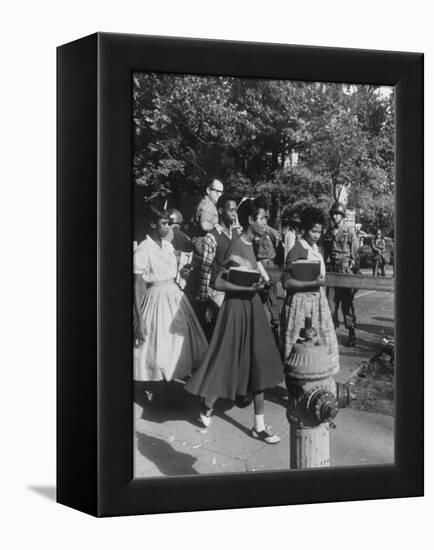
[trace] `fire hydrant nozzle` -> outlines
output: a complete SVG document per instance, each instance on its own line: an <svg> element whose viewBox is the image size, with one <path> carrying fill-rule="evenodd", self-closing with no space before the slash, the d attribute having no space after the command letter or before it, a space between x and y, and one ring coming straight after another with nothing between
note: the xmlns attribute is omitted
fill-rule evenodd
<svg viewBox="0 0 434 550"><path fill-rule="evenodd" d="M310 318L306 318L305 326L300 332L300 340L293 346L285 366L285 378L288 391L288 408L287 415L290 425L291 461L290 468L300 468L324 466L330 465L329 435L329 423L333 423L338 411L338 405L336 399L336 384L333 377L333 368L326 348L317 342L317 332L312 328Z"/></svg>
<svg viewBox="0 0 434 550"><path fill-rule="evenodd" d="M319 423L330 421L336 417L338 410L336 399L335 395L327 390L322 389L312 392L312 393L308 400L308 407L310 411Z"/></svg>

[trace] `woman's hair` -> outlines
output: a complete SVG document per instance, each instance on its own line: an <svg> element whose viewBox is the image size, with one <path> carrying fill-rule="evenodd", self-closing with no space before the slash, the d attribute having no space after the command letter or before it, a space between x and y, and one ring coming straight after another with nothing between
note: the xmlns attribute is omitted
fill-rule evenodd
<svg viewBox="0 0 434 550"><path fill-rule="evenodd" d="M147 230L149 231L151 228L151 224L153 224L157 225L160 220L164 219L168 219L168 215L166 211L158 209L154 206L150 206L147 210L146 215L146 220Z"/></svg>
<svg viewBox="0 0 434 550"><path fill-rule="evenodd" d="M312 229L316 224L323 226L325 225L325 218L324 214L320 209L313 207L308 207L303 210L300 217L301 219L301 227L304 231L308 231Z"/></svg>
<svg viewBox="0 0 434 550"><path fill-rule="evenodd" d="M251 216L253 220L256 220L260 209L267 210L268 207L266 201L262 197L258 197L254 199L247 199L242 202L239 206L237 211L239 223L245 231L249 226L249 217Z"/></svg>

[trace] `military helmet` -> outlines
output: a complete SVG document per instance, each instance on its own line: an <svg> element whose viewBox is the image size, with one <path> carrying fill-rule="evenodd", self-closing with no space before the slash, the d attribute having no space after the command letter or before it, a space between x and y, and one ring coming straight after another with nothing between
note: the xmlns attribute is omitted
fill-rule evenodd
<svg viewBox="0 0 434 550"><path fill-rule="evenodd" d="M169 217L169 222L172 224L181 224L183 221L183 217L180 211L176 209L172 208L167 211L168 219Z"/></svg>
<svg viewBox="0 0 434 550"><path fill-rule="evenodd" d="M344 218L346 215L346 210L344 204L339 202L335 202L332 206L330 210L330 214L331 216L334 214L341 214Z"/></svg>

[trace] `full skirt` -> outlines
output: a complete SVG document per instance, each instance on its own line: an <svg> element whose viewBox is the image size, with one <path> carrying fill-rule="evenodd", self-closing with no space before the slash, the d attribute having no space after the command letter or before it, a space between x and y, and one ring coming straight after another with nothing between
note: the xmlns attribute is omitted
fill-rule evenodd
<svg viewBox="0 0 434 550"><path fill-rule="evenodd" d="M204 361L184 387L188 392L207 398L226 398L234 401L237 396L244 396L250 393L256 393L275 386L283 381L283 369L279 354L270 328L266 318L263 305L257 294L251 295L241 295L226 297L220 309L208 351Z"/></svg>
<svg viewBox="0 0 434 550"><path fill-rule="evenodd" d="M185 295L173 281L152 285L146 290L143 300L141 309L146 339L142 345L134 349L134 379L138 381L147 381L170 380L177 378L184 378L200 365L205 356L208 346L205 336L189 302Z"/></svg>

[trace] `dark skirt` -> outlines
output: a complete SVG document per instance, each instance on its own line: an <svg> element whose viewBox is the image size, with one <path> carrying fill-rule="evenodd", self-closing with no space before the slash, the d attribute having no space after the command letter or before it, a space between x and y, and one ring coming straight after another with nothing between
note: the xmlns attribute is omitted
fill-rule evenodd
<svg viewBox="0 0 434 550"><path fill-rule="evenodd" d="M223 398L235 400L236 396L244 396L249 393L259 392L275 386L283 381L283 369L281 359L265 314L263 305L257 294L251 295L240 294L227 297L223 303L220 309L210 344L206 357L185 386L186 390L193 394L209 398Z"/></svg>

